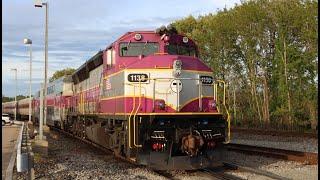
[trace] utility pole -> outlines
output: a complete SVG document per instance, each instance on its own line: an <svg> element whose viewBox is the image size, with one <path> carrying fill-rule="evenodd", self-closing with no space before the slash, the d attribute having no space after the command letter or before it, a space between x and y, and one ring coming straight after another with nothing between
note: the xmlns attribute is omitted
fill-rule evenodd
<svg viewBox="0 0 320 180"><path fill-rule="evenodd" d="M43 101L44 103L43 98L43 83L41 83L40 88L40 113L39 128L39 139L42 140L43 140L43 120L42 122L43 118L43 110L42 112L43 108Z"/></svg>
<svg viewBox="0 0 320 180"><path fill-rule="evenodd" d="M32 40L25 38L24 40L24 44L29 44L30 46L30 69L29 76L30 74L29 92L29 123L31 123L31 118L32 102L31 96L32 94Z"/></svg>
<svg viewBox="0 0 320 180"><path fill-rule="evenodd" d="M40 7L45 6L45 70L44 87L44 117L43 122L44 120L44 125L46 125L47 106L46 102L47 90L47 79L48 61L48 2L42 3L38 1L36 1L35 7ZM43 111L43 109L40 109L40 111Z"/></svg>
<svg viewBox="0 0 320 180"><path fill-rule="evenodd" d="M10 69L14 71L15 71L15 107L14 110L15 108L14 113L14 121L18 120L16 119L17 107L17 68L13 68L15 69Z"/></svg>
<svg viewBox="0 0 320 180"><path fill-rule="evenodd" d="M46 10L46 14L45 29L45 77L44 94L44 125L47 125L47 104L46 100L47 94L47 82L48 60L48 3L43 3L43 6L44 4L46 8L45 12Z"/></svg>

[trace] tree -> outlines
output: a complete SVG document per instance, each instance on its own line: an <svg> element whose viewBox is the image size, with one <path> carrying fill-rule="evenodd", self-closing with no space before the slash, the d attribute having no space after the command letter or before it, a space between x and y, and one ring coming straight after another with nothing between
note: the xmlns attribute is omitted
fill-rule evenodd
<svg viewBox="0 0 320 180"><path fill-rule="evenodd" d="M14 97L7 97L3 95L2 96L2 103L13 101L14 101Z"/></svg>
<svg viewBox="0 0 320 180"><path fill-rule="evenodd" d="M240 124L253 125L270 124L274 126L279 125L291 127L303 124L311 124L314 129L318 121L318 111L317 107L318 91L317 81L318 69L318 2L313 0L251 0L242 2L233 8L220 10L215 14L210 14L196 18L191 16L172 23L180 33L187 34L197 43L201 60L213 68L213 75L215 79L222 79L228 82L228 96L234 96L227 101L232 115L232 120L236 119Z"/></svg>
<svg viewBox="0 0 320 180"><path fill-rule="evenodd" d="M15 97L7 97L3 95L2 96L2 103L13 101L15 100ZM29 97L30 96L17 95L17 101L24 99Z"/></svg>
<svg viewBox="0 0 320 180"><path fill-rule="evenodd" d="M64 75L69 75L73 74L76 70L72 68L67 68L65 69L59 70L55 72L49 80L49 82L53 82L55 80L60 78L61 77L66 76Z"/></svg>

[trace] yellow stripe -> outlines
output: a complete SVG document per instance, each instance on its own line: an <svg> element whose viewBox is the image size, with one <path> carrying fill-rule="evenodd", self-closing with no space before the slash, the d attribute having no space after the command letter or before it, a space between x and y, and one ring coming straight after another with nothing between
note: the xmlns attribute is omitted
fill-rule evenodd
<svg viewBox="0 0 320 180"><path fill-rule="evenodd" d="M101 101L104 100L108 100L122 98L135 98L133 97L140 98L136 96L115 96L113 97L105 98L101 99ZM183 104L180 109L181 109L187 105L189 103L199 98L194 98L190 100ZM167 104L166 105L168 106L175 110L176 110L176 107L171 106L173 105ZM153 97L147 96L143 96L143 98L152 99L153 99ZM213 98L213 96L204 96L201 98ZM154 99L157 100L157 99L158 98Z"/></svg>
<svg viewBox="0 0 320 180"><path fill-rule="evenodd" d="M105 100L115 99L119 98L132 97L134 96L113 96L115 97L104 98L100 99L100 101Z"/></svg>
<svg viewBox="0 0 320 180"><path fill-rule="evenodd" d="M210 112L178 112L174 113L139 113L136 115L221 115L223 114L216 112L218 113ZM130 115L130 113L97 113L95 114L104 115ZM91 115L93 115L92 113Z"/></svg>
<svg viewBox="0 0 320 180"><path fill-rule="evenodd" d="M171 71L174 69L124 69L115 73L104 76L104 79L109 78L118 74L124 71L131 72L133 72L142 73L138 71L147 72L160 72L167 71ZM182 72L191 72L205 74L211 74L213 73L209 71L205 71L191 70L182 70Z"/></svg>

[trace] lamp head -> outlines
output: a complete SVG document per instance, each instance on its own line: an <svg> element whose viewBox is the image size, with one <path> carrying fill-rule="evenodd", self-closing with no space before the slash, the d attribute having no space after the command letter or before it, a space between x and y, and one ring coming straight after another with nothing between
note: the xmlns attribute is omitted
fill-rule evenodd
<svg viewBox="0 0 320 180"><path fill-rule="evenodd" d="M32 44L32 40L30 39L25 38L24 40L24 44Z"/></svg>
<svg viewBox="0 0 320 180"><path fill-rule="evenodd" d="M36 3L34 4L36 8L37 7L42 7L43 4L41 0L35 0L34 2Z"/></svg>

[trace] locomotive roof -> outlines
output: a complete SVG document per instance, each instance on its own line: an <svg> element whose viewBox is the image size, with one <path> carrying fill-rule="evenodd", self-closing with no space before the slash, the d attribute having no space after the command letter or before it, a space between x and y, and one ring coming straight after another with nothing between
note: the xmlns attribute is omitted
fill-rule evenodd
<svg viewBox="0 0 320 180"><path fill-rule="evenodd" d="M92 57L82 65L72 74L72 78L75 83L77 83L86 79L89 77L89 72L99 66L103 63L102 56L103 51L100 50L99 52Z"/></svg>
<svg viewBox="0 0 320 180"><path fill-rule="evenodd" d="M88 60L75 71L72 75L72 79L74 83L77 83L86 79L89 77L89 72L99 66L103 63L102 54L103 56L103 51L101 50L98 52L92 57ZM115 43L122 40L132 33L149 34L160 34L154 31L150 31L144 30L146 31L140 30L142 31L131 31L124 34L119 38L108 46L107 45L106 49L110 49L114 44ZM169 32L178 33L175 31L167 31Z"/></svg>
<svg viewBox="0 0 320 180"><path fill-rule="evenodd" d="M103 61L102 57L103 51L99 50L101 51L98 52L92 57L88 60L75 71L72 75L72 80L75 82L73 83L77 83L86 79L89 77L89 72L99 66L103 63ZM119 38L108 46L107 47L106 49L110 49L113 45L116 42L122 39L126 36L133 33L142 33L140 34L147 33L153 33L157 34L153 31L131 31L126 33Z"/></svg>

